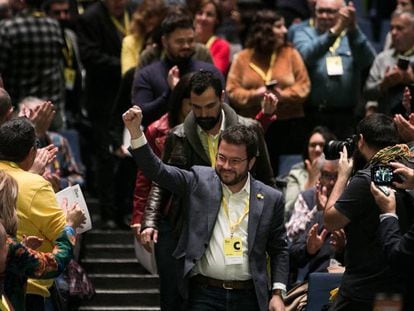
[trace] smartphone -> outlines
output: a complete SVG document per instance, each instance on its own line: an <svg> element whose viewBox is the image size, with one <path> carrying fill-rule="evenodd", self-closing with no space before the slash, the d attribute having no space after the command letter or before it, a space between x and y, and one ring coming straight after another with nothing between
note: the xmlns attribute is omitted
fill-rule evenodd
<svg viewBox="0 0 414 311"><path fill-rule="evenodd" d="M394 181L394 176L393 169L391 166L385 165L374 165L371 169L371 179L374 183L375 185L382 186L391 186L393 181Z"/></svg>
<svg viewBox="0 0 414 311"><path fill-rule="evenodd" d="M266 81L265 87L266 85L266 89L271 91L274 90L275 87L277 86L278 82L277 80L272 80L267 82Z"/></svg>
<svg viewBox="0 0 414 311"><path fill-rule="evenodd" d="M407 70L410 63L410 58L402 56L400 56L398 57L397 66L402 70Z"/></svg>

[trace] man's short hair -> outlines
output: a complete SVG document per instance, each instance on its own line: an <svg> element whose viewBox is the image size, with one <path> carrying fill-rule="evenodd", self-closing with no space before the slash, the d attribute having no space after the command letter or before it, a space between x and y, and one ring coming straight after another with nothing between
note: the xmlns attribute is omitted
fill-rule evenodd
<svg viewBox="0 0 414 311"><path fill-rule="evenodd" d="M12 107L11 97L10 96L7 91L3 88L0 88L0 124L5 121L6 115L7 117L8 113Z"/></svg>
<svg viewBox="0 0 414 311"><path fill-rule="evenodd" d="M28 155L31 149L31 148L35 146L36 140L35 130L33 125L30 120L24 117L20 117L6 122L0 126L0 160L10 161L15 162L22 162Z"/></svg>
<svg viewBox="0 0 414 311"><path fill-rule="evenodd" d="M399 137L397 129L392 118L384 114L380 113L375 113L366 117L360 121L357 127L357 135L362 134L365 142L369 146L378 150L386 147L394 145L399 143Z"/></svg>
<svg viewBox="0 0 414 311"><path fill-rule="evenodd" d="M204 92L205 92L207 88L211 87L214 89L215 93L218 97L221 97L223 89L222 86L221 81L213 72L206 70L200 69L199 71L195 72L190 81L190 86L191 92L196 93L194 94L200 95Z"/></svg>
<svg viewBox="0 0 414 311"><path fill-rule="evenodd" d="M250 160L251 159L258 156L258 139L256 133L253 129L241 124L238 124L231 126L226 129L220 134L219 141L219 146L222 140L223 140L230 144L239 145L245 145L246 147L247 158Z"/></svg>
<svg viewBox="0 0 414 311"><path fill-rule="evenodd" d="M190 29L188 28L194 29L193 22L192 18L190 16L183 14L174 12L166 16L166 18L162 21L161 25L161 29L162 35L166 36L173 32L177 29Z"/></svg>

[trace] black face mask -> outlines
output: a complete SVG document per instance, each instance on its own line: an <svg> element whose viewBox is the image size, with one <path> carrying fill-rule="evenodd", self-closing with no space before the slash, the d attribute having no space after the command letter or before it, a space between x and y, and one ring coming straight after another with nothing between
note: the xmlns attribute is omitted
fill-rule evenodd
<svg viewBox="0 0 414 311"><path fill-rule="evenodd" d="M215 117L197 117L195 118L196 122L203 130L208 131L210 130L219 122L221 114L221 111L219 111L218 115Z"/></svg>

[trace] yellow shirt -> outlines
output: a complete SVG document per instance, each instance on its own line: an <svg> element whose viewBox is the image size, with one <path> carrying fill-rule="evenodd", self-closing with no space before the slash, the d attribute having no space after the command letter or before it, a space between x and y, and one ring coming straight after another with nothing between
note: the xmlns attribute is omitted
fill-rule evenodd
<svg viewBox="0 0 414 311"><path fill-rule="evenodd" d="M17 209L18 223L17 238L21 241L23 233L28 236L34 235L44 239L43 243L38 250L44 252L51 252L53 249L53 242L63 230L66 223L66 218L61 208L59 207L51 184L39 175L28 172L21 169L14 162L0 161L0 170L3 170L10 175L17 181L18 187ZM49 297L48 287L52 286L53 280L40 280L29 279L26 293Z"/></svg>
<svg viewBox="0 0 414 311"><path fill-rule="evenodd" d="M121 57L121 70L123 75L130 69L137 66L139 61L139 56L141 51L142 45L142 38L132 34L125 36L122 42Z"/></svg>

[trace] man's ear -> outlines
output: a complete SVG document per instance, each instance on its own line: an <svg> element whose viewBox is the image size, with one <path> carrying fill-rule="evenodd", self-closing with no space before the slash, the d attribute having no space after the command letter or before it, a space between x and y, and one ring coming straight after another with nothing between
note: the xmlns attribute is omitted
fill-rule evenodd
<svg viewBox="0 0 414 311"><path fill-rule="evenodd" d="M358 145L358 149L361 150L361 148L365 145L365 141L363 135L361 134L359 134L357 145Z"/></svg>

